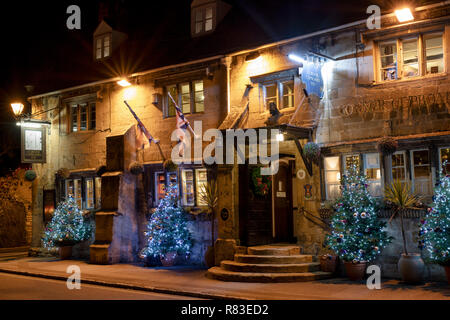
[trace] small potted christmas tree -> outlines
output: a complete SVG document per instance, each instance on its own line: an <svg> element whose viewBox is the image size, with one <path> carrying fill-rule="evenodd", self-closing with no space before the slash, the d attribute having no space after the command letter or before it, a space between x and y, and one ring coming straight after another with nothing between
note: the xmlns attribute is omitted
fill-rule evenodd
<svg viewBox="0 0 450 320"><path fill-rule="evenodd" d="M376 211L376 202L374 198L369 192L366 177L358 172L358 168L354 166L349 169L348 175L343 175L341 182L341 188L342 194L337 200L335 206L335 213L331 220L331 232L326 237L325 244L339 256L344 262L346 272L348 277L352 280L363 280L367 263L373 261L381 252L381 251L391 240L384 229L386 224L378 219Z"/></svg>
<svg viewBox="0 0 450 320"><path fill-rule="evenodd" d="M60 252L60 259L67 259L71 257L72 253L72 246L83 241L91 239L93 229L91 223L85 220L83 214L73 197L69 196L66 200L58 204L57 209L54 211L52 219L46 227L42 241L44 247L49 248L58 247Z"/></svg>
<svg viewBox="0 0 450 320"><path fill-rule="evenodd" d="M141 258L159 257L163 266L169 266L173 265L177 256L183 254L189 255L192 246L191 235L188 229L187 224L186 212L178 204L178 198L176 185L172 184L167 187L165 196L159 203L157 208L148 221L147 230L145 234L147 241L146 247L141 252Z"/></svg>
<svg viewBox="0 0 450 320"><path fill-rule="evenodd" d="M421 225L419 233L419 247L424 248L428 251L431 262L442 265L445 269L447 276L447 280L450 285L450 175L444 176L441 171L439 183L435 188L432 207L428 209L426 216L421 222Z"/></svg>

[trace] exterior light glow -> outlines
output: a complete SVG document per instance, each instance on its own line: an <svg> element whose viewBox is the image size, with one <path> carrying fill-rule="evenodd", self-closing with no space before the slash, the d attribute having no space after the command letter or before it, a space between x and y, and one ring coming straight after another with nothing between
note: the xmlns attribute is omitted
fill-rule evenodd
<svg viewBox="0 0 450 320"><path fill-rule="evenodd" d="M127 79L123 79L119 81L117 81L117 84L123 87L127 87L131 86L131 84Z"/></svg>
<svg viewBox="0 0 450 320"><path fill-rule="evenodd" d="M304 59L294 54L290 54L289 53L288 58L296 62L303 64L307 63L306 62Z"/></svg>
<svg viewBox="0 0 450 320"><path fill-rule="evenodd" d="M276 140L279 142L283 142L284 140L284 134L281 133L276 135Z"/></svg>
<svg viewBox="0 0 450 320"><path fill-rule="evenodd" d="M23 112L24 106L22 103L11 103L11 106L13 110L13 113L16 115L14 116L18 116Z"/></svg>
<svg viewBox="0 0 450 320"><path fill-rule="evenodd" d="M405 8L403 9L395 10L395 14L397 18L400 23L414 20L414 18L410 9L409 8Z"/></svg>

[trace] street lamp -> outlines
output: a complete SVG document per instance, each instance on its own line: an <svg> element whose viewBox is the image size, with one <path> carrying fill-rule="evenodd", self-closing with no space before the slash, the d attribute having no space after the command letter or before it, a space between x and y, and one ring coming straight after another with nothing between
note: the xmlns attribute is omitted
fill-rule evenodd
<svg viewBox="0 0 450 320"><path fill-rule="evenodd" d="M23 104L18 102L13 102L15 103L11 103L11 105L13 112L16 117L18 117L22 114L24 107L24 105Z"/></svg>

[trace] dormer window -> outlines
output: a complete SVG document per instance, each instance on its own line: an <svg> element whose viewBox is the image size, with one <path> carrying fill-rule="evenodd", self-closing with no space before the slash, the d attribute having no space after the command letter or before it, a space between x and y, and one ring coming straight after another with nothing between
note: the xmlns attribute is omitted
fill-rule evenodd
<svg viewBox="0 0 450 320"><path fill-rule="evenodd" d="M96 44L96 51L95 56L97 60L109 57L111 54L111 35L107 34L97 37L95 42Z"/></svg>
<svg viewBox="0 0 450 320"><path fill-rule="evenodd" d="M213 8L211 7L208 7L204 8L199 8L195 9L195 34L198 34L203 32L207 32L213 30Z"/></svg>

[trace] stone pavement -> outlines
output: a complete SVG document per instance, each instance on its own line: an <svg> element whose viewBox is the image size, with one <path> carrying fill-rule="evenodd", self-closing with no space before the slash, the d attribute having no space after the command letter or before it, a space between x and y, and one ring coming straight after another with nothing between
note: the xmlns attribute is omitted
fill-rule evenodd
<svg viewBox="0 0 450 320"><path fill-rule="evenodd" d="M382 281L382 290L368 290L364 282L357 283L340 278L298 283L249 283L223 282L205 277L206 270L185 267L157 268L151 268L136 264L94 265L78 260L62 260L52 257L46 257L32 258L28 257L20 259L0 262L0 272L3 272L64 280L70 275L65 272L69 265L78 265L81 269L81 281L85 283L133 289L203 298L218 299L269 300L340 300L344 299L379 300L450 300L450 287L446 282L428 283L416 286L403 285L396 280L390 280Z"/></svg>

